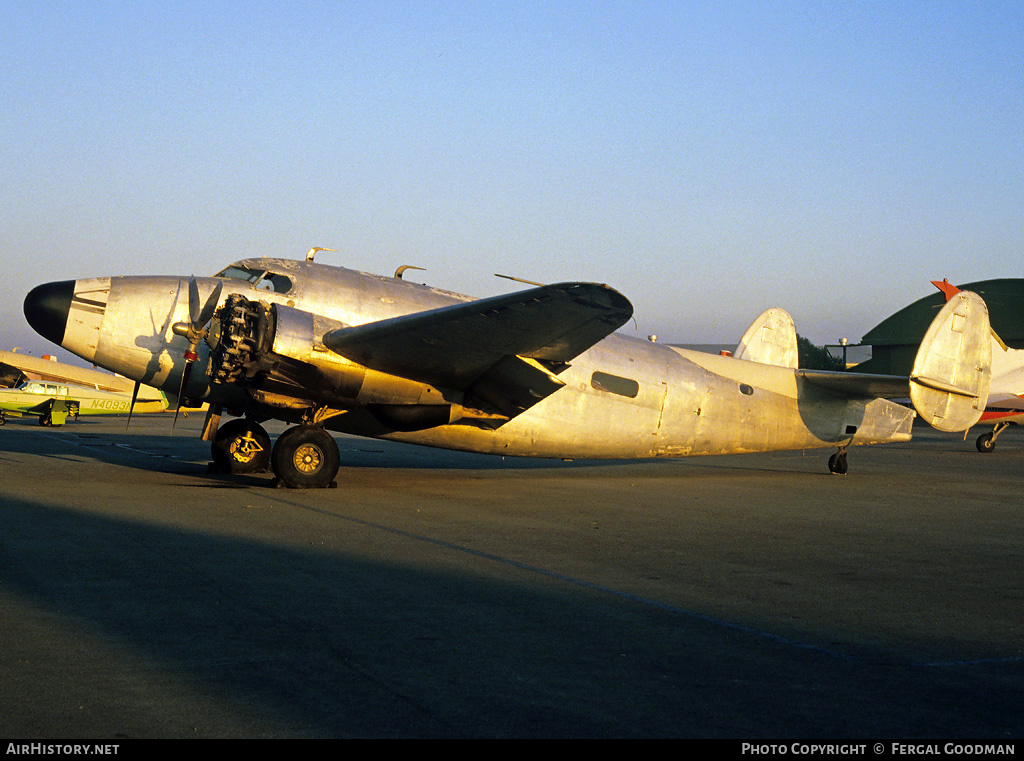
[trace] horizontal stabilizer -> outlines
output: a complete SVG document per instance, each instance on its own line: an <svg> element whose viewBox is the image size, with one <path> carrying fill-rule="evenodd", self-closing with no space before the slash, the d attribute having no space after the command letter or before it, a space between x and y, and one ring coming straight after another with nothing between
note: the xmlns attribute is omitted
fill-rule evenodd
<svg viewBox="0 0 1024 761"><path fill-rule="evenodd" d="M785 310L776 307L766 310L755 320L742 337L734 354L735 358L771 365L796 369L798 365L798 355L797 336L794 323L790 315Z"/></svg>
<svg viewBox="0 0 1024 761"><path fill-rule="evenodd" d="M930 326L918 350L910 377L910 396L916 410L931 426L944 431L963 431L977 423L984 411L988 397L991 377L992 351L991 331L987 306L980 296L970 291L961 291L951 296Z"/></svg>
<svg viewBox="0 0 1024 761"><path fill-rule="evenodd" d="M905 398L909 396L909 380L906 376L884 375L869 373L856 373L837 371L813 370L800 369L796 372L799 377L812 384L837 395L867 398Z"/></svg>

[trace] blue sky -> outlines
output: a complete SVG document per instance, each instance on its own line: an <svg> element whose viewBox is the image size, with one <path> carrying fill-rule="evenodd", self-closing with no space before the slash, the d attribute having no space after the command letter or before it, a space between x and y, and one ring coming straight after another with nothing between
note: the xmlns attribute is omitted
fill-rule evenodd
<svg viewBox="0 0 1024 761"><path fill-rule="evenodd" d="M507 291L515 284L492 277L498 271L537 281L606 281L633 300L637 317L623 331L678 342L734 342L764 307L785 306L802 334L819 343L858 339L888 314L931 291L927 281L1020 277L1024 233L1024 4L1017 2L364 2L7 2L0 3L0 241L6 266L0 348L51 349L24 323L23 294L42 281L114 274L211 274L236 258L257 255L300 257L313 244L339 249L318 259L381 274L407 263L427 268L415 279L480 297Z"/></svg>

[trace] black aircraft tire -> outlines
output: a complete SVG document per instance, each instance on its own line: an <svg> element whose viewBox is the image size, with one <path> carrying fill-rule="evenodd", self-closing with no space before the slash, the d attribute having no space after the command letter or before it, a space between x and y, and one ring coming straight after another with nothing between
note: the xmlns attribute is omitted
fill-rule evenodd
<svg viewBox="0 0 1024 761"><path fill-rule="evenodd" d="M992 433L986 433L979 436L976 442L976 447L979 452L989 453L993 451L995 447L995 440Z"/></svg>
<svg viewBox="0 0 1024 761"><path fill-rule="evenodd" d="M262 472L267 470L271 460L271 444L269 434L257 423L243 419L237 419L229 422L219 428L211 447L211 453L214 464L221 472L235 474Z"/></svg>
<svg viewBox="0 0 1024 761"><path fill-rule="evenodd" d="M274 473L283 484L290 488L328 488L332 483L340 465L340 453L332 436L320 426L310 425L301 425L289 429L280 436L274 446L271 458Z"/></svg>
<svg viewBox="0 0 1024 761"><path fill-rule="evenodd" d="M848 471L848 466L846 454L845 452L840 452L832 455L829 459L828 466L831 473L839 475L845 475Z"/></svg>

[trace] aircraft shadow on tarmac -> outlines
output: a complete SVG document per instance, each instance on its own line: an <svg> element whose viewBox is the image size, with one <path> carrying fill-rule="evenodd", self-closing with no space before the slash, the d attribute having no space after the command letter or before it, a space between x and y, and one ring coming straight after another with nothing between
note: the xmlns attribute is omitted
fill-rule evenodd
<svg viewBox="0 0 1024 761"><path fill-rule="evenodd" d="M5 550L0 567L6 675L0 693L7 710L0 731L10 736L37 735L40 724L62 738L83 732L170 736L560 737L781 736L943 736L1004 737L1022 730L1018 694L1008 695L973 674L891 664L888 657L849 660L710 622L515 570L491 572L476 563L417 566L399 556L385 562L362 552L319 551L153 523L152 519L93 514L25 500L12 500L0 514ZM357 549L367 525L335 515L334 531L355 534L346 544ZM216 696L217 711L188 704L192 695Z"/></svg>
<svg viewBox="0 0 1024 761"><path fill-rule="evenodd" d="M177 434L170 429L170 418L160 421L156 415L147 417L148 427L144 429L135 421L131 430L121 430L118 424L87 419L59 428L42 428L28 419L10 421L0 431L4 450L30 452L52 457L91 457L100 462L151 472L165 472L191 477L207 488L273 488L278 484L271 471L252 474L223 474L212 467L208 443L198 439L198 421L181 421ZM603 468L618 473L632 466L644 466L646 473L727 471L758 476L765 473L834 478L825 466L828 449L682 458L615 460L566 460L512 457L446 450L396 442L336 434L342 466L335 484L343 485L347 470L362 469L445 471L516 471L553 472ZM852 449L855 464L872 450L890 453L932 447L946 453L962 450L969 457L979 456L970 444L922 425L911 442ZM58 437L66 447L61 454L44 453L35 436ZM1019 448L1011 431L1003 449L1016 452Z"/></svg>
<svg viewBox="0 0 1024 761"><path fill-rule="evenodd" d="M33 423L24 420L8 422L5 449L15 451L38 452L40 447L32 441L33 435L56 437L63 441L65 448L61 455L90 456L102 462L151 471L159 471L201 476L226 483L253 486L271 486L274 474L231 475L211 471L209 444L192 435L141 432L137 429L118 432L111 430L108 423L102 427L90 425L91 421L81 421L55 429L44 429ZM666 459L571 460L513 457L446 450L396 442L337 435L343 468L427 469L438 470L553 470L602 467L619 467L639 464L680 462Z"/></svg>

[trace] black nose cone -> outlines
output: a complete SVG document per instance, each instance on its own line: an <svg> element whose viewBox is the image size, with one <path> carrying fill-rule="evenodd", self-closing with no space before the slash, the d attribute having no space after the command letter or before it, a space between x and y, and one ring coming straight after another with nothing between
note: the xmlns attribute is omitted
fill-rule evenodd
<svg viewBox="0 0 1024 761"><path fill-rule="evenodd" d="M48 283L37 286L29 292L24 301L24 312L28 322L35 331L55 344L62 345L64 338L68 315L74 292L75 280Z"/></svg>

